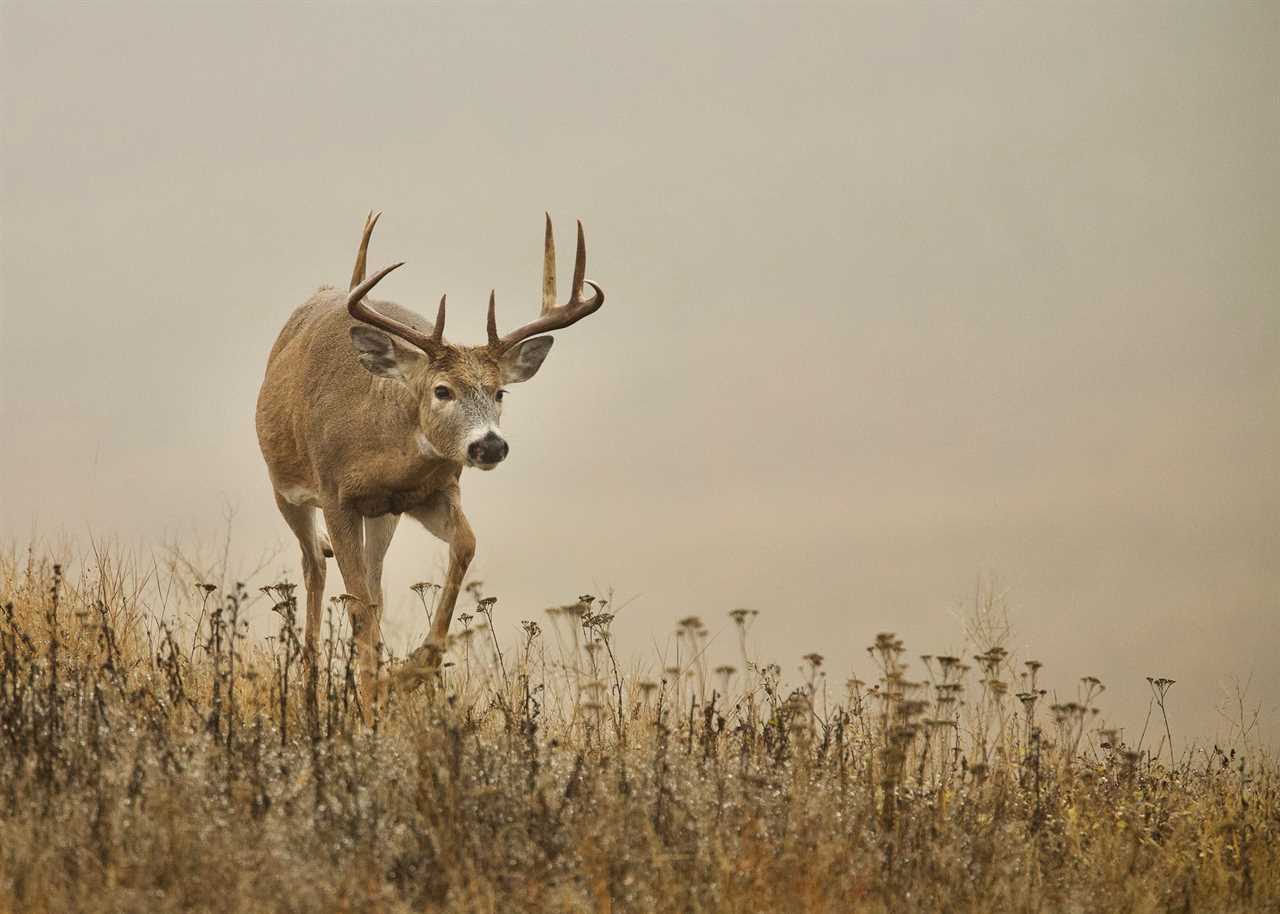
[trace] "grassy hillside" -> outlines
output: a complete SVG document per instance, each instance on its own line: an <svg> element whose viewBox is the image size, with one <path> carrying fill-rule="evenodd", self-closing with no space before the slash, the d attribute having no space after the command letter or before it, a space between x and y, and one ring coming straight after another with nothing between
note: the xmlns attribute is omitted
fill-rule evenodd
<svg viewBox="0 0 1280 914"><path fill-rule="evenodd" d="M1100 724L1101 682L1086 677L1070 701L1046 691L1041 663L1010 657L994 632L967 657L910 655L891 633L871 644L878 682L843 681L813 653L795 682L751 649L749 611L732 613L741 649L737 666L709 667L701 619L683 618L663 675L651 680L629 673L634 652L613 641L610 604L590 596L524 620L520 643L500 646L490 621L504 606L474 599L457 620L450 665L434 688L361 708L339 605L332 606L322 664L313 677L301 665L294 589L285 583L256 594L189 581L158 601L148 576L101 554L82 568L62 569L50 555L0 558L0 911L852 912L895 911L1254 911L1280 908L1280 780L1276 762L1247 744L1174 754L1157 707L1145 749L1132 748ZM249 638L246 619L274 609L277 625L270 639ZM415 591L429 614L436 587L423 583Z"/></svg>

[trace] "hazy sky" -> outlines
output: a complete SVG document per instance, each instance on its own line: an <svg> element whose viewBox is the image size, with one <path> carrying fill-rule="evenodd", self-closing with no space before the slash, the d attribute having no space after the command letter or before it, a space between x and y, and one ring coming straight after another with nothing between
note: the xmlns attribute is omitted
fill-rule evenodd
<svg viewBox="0 0 1280 914"><path fill-rule="evenodd" d="M572 219L587 225L591 276L608 290L606 307L562 336L538 378L513 390L504 421L513 454L498 472L463 474L464 501L481 543L475 568L507 626L587 590L634 598L616 625L628 652L652 658L678 617L696 611L718 633L733 606L760 608L756 647L791 670L808 650L825 653L833 677L872 673L863 649L879 630L897 631L916 653L961 648L956 609L987 572L1008 588L1018 652L1044 660L1047 682L1069 696L1083 674L1105 680L1108 718L1137 730L1146 711L1147 675L1171 677L1174 733L1213 735L1221 686L1239 676L1280 733L1280 12L1274 4L873 4L836 7L437 8L385 5L0 4L2 146L0 539L94 531L137 543L219 534L225 504L236 507L233 551L246 559L278 545L271 572L300 576L295 543L274 507L253 429L254 404L267 353L286 315L319 285L346 282L366 210L384 209L369 263L408 262L378 293L426 313L448 291L451 339L480 342L486 293L495 286L504 326L536 314L543 210L557 220L568 278ZM389 637L421 627L403 588L439 573L445 548L406 522L389 554ZM728 630L714 649L733 659Z"/></svg>

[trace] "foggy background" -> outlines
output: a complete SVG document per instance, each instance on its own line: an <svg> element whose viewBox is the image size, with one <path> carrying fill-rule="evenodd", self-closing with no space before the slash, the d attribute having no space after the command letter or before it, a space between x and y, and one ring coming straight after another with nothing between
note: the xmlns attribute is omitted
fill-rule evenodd
<svg viewBox="0 0 1280 914"><path fill-rule="evenodd" d="M451 340L482 342L485 296L495 286L504 328L537 314L543 210L559 229L563 297L571 267L573 218L587 226L589 273L609 294L601 312L565 332L536 380L512 389L504 420L512 457L494 474L464 473L464 503L480 541L473 576L483 580L507 636L544 607L612 587L626 606L615 625L621 652L656 667L678 616L699 613L716 636L712 662L738 662L728 610L756 607L755 649L793 675L804 652L821 651L837 695L848 672L874 677L864 648L879 630L897 631L913 655L964 649L958 612L985 574L1008 596L1017 653L1044 661L1043 681L1067 701L1085 674L1105 680L1104 715L1135 740L1148 704L1147 675L1178 680L1169 697L1175 740L1226 732L1215 707L1235 680L1246 684L1272 739L1280 730L1280 227L1280 15L1273 4L866 5L843 8L721 7L424 9L412 6L0 5L3 122L0 285L0 539L11 544L92 534L142 548L173 540L218 540L229 507L237 567L277 550L262 578L301 577L295 542L273 505L252 422L266 355L285 317L320 284L346 285L366 211L384 209L369 266L408 261L377 293L425 313L448 291ZM440 576L446 549L407 520L389 553L387 635L398 648L423 625L406 586Z"/></svg>

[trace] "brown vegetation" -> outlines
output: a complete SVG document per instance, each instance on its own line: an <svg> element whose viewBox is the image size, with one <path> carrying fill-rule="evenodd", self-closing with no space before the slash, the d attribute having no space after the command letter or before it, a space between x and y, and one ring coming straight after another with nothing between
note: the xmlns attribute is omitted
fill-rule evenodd
<svg viewBox="0 0 1280 914"><path fill-rule="evenodd" d="M192 589L196 622L182 634L173 609L144 605L141 582L101 556L72 582L52 561L32 556L0 558L0 911L494 911L833 912L884 911L1254 911L1280 906L1280 795L1275 762L1249 746L1174 754L1168 740L1141 752L1097 724L1098 680L1083 679L1074 700L1051 703L1040 663L1015 661L999 643L981 644L973 657L932 656L911 663L894 635L880 634L871 649L880 681L829 685L822 656L809 654L799 683L784 687L779 667L755 662L749 650L750 611L734 610L742 666L708 666L702 621L683 618L662 679L624 673L611 634L612 606L589 595L524 623L521 643L504 649L494 634L495 603L474 587L475 609L460 616L448 667L433 692L395 697L362 725L348 640L331 623L317 675L303 672L293 587L279 584L253 602L242 587ZM277 634L264 642L245 633L252 614L278 613ZM414 588L427 611L438 588L425 583ZM1169 685L1152 680L1163 707Z"/></svg>

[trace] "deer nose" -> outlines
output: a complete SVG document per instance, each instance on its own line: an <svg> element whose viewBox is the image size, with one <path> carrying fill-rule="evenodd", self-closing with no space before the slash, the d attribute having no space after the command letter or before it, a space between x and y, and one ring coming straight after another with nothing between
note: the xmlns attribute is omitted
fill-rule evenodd
<svg viewBox="0 0 1280 914"><path fill-rule="evenodd" d="M483 437L471 443L468 447L468 457L475 463L493 465L503 460L509 452L509 447L506 441L495 433L491 431Z"/></svg>

